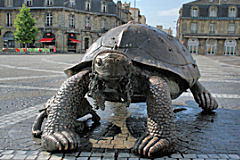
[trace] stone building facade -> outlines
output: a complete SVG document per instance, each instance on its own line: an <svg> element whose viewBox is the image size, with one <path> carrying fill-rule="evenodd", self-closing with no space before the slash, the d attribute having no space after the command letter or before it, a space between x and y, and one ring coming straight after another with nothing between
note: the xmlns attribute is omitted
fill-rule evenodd
<svg viewBox="0 0 240 160"><path fill-rule="evenodd" d="M73 52L82 53L99 37L105 32L112 28L128 22L131 16L129 10L125 9L120 1L116 4L111 0L0 0L0 25L2 28L0 38L0 47L12 48L21 47L18 43L14 41L14 37L13 32L15 32L14 21L23 3L30 8L33 16L36 20L36 25L40 32L33 46L39 48L49 48L53 51L62 52Z"/></svg>
<svg viewBox="0 0 240 160"><path fill-rule="evenodd" d="M171 28L170 26L167 30L167 28L163 28L163 26L162 25L158 25L155 27L165 32L170 35L174 34L173 33Z"/></svg>
<svg viewBox="0 0 240 160"><path fill-rule="evenodd" d="M123 5L123 8L130 11L131 15L131 19L140 24L146 24L146 17L143 15L141 15L140 10L139 8L132 8L130 5L130 3L126 3L126 1Z"/></svg>
<svg viewBox="0 0 240 160"><path fill-rule="evenodd" d="M188 48L191 53L210 55L240 55L240 0L197 0L192 2L184 4L179 12L180 14L177 24L177 38Z"/></svg>

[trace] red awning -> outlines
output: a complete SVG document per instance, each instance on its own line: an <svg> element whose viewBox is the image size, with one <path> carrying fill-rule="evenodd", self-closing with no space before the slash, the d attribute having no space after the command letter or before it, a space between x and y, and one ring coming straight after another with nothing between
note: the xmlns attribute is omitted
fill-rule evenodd
<svg viewBox="0 0 240 160"><path fill-rule="evenodd" d="M41 42L51 42L56 38L44 38L42 39L38 40Z"/></svg>
<svg viewBox="0 0 240 160"><path fill-rule="evenodd" d="M81 41L76 39L73 39L69 38L69 40L73 43L81 43Z"/></svg>

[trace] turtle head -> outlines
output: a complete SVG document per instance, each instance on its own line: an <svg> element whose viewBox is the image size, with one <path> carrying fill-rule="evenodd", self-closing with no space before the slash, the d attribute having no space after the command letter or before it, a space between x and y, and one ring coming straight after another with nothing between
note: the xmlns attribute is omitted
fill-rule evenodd
<svg viewBox="0 0 240 160"><path fill-rule="evenodd" d="M89 85L89 95L93 97L96 101L97 105L103 106L103 104L105 100L118 102L125 102L130 103L130 96L131 84L132 64L131 59L130 59L125 55L121 53L113 51L106 51L97 55L93 61L92 66L92 76L91 81Z"/></svg>
<svg viewBox="0 0 240 160"><path fill-rule="evenodd" d="M93 62L93 71L97 73L101 79L108 81L120 80L121 78L125 77L130 73L131 67L131 60L125 55L121 53L114 52L110 52L104 52L97 55Z"/></svg>

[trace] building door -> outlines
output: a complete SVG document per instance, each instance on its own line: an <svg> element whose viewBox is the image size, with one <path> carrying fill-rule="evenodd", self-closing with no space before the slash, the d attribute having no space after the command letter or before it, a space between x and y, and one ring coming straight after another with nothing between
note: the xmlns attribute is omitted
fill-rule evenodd
<svg viewBox="0 0 240 160"><path fill-rule="evenodd" d="M198 54L199 47L199 43L198 39L189 39L188 42L188 48L190 53L193 53Z"/></svg>
<svg viewBox="0 0 240 160"><path fill-rule="evenodd" d="M89 47L89 38L85 38L84 41L84 48L86 51Z"/></svg>
<svg viewBox="0 0 240 160"><path fill-rule="evenodd" d="M74 33L69 33L68 36L68 43L67 44L69 53L70 52L76 52L76 48L77 44L73 42L75 41L72 41L76 39L76 34Z"/></svg>
<svg viewBox="0 0 240 160"><path fill-rule="evenodd" d="M4 48L15 48L15 44L14 37L13 33L9 31L7 31L4 35L3 39L4 41Z"/></svg>
<svg viewBox="0 0 240 160"><path fill-rule="evenodd" d="M216 53L217 44L217 40L207 40L206 43L206 54L211 55L215 55Z"/></svg>
<svg viewBox="0 0 240 160"><path fill-rule="evenodd" d="M225 55L236 55L236 48L237 44L236 40L226 40L225 43Z"/></svg>

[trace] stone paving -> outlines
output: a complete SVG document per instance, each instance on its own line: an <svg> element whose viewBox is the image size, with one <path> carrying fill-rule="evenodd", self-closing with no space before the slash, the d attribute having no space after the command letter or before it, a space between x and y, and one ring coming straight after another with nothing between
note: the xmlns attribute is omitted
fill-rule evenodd
<svg viewBox="0 0 240 160"><path fill-rule="evenodd" d="M87 127L85 131L81 136L81 145L80 150L72 153L56 153L52 154L41 150L40 144L40 140L36 139L31 136L31 125L39 109L48 97L54 94L59 86L65 78L61 71L72 64L77 62L77 55L32 56L28 55L32 61L20 63L20 59L25 62L24 57L17 57L15 61L19 61L19 67L14 63L15 57L2 57L12 59L8 62L0 60L0 94L1 107L0 112L0 160L5 159L57 159L88 159L86 160L111 159L141 160L145 158L138 157L131 153L131 149L136 139L144 133L146 126L146 103L134 103L128 108L120 104L107 103L106 111L97 111L101 118L101 124L96 126L91 120L89 115L81 119L86 122ZM240 105L239 101L240 95L240 66L236 58L240 61L240 57L225 57L216 57L194 56L200 68L202 76L200 80L213 94L217 99L220 105L219 109L214 113L210 115L203 114L191 96L190 92L186 92L179 98L173 101L173 105L175 112L175 119L178 137L177 148L177 153L168 156L154 159L186 159L190 160L201 159L240 159ZM232 65L230 60L235 61ZM40 64L46 62L45 66ZM5 72L6 68L10 70ZM72 56L75 58L67 58Z"/></svg>

